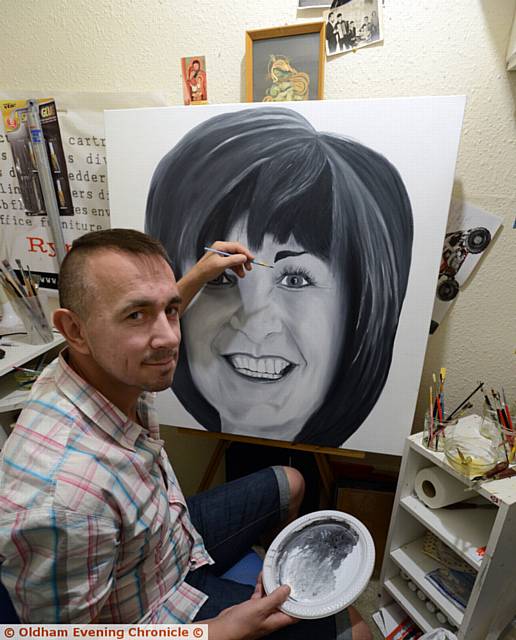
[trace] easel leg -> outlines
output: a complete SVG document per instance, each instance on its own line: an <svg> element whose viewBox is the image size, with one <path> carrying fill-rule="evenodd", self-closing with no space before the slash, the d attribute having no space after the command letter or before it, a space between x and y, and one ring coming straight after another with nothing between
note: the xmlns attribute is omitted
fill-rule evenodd
<svg viewBox="0 0 516 640"><path fill-rule="evenodd" d="M230 446L230 441L226 440L219 440L215 449L211 457L207 468L202 478L197 490L198 493L206 490L210 487L216 472L218 468L226 450Z"/></svg>
<svg viewBox="0 0 516 640"><path fill-rule="evenodd" d="M314 453L315 458L318 468L323 487L323 501L324 505L330 505L331 502L334 480L333 474L329 462L328 455L323 453Z"/></svg>

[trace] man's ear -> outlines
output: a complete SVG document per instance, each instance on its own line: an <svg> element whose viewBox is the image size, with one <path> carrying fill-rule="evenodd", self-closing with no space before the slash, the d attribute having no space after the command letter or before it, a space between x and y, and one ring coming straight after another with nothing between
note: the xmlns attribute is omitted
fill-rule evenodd
<svg viewBox="0 0 516 640"><path fill-rule="evenodd" d="M90 352L88 344L85 338L85 331L84 322L75 312L68 309L58 308L53 312L53 323L66 340L70 346L77 352L88 356Z"/></svg>

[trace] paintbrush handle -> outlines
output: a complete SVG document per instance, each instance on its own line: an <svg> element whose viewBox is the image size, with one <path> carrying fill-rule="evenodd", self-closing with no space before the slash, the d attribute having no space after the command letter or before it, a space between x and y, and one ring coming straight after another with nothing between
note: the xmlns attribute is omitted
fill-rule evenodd
<svg viewBox="0 0 516 640"><path fill-rule="evenodd" d="M467 398L459 404L459 406L449 415L448 419L451 419L470 399L476 393L483 387L484 383L482 381Z"/></svg>

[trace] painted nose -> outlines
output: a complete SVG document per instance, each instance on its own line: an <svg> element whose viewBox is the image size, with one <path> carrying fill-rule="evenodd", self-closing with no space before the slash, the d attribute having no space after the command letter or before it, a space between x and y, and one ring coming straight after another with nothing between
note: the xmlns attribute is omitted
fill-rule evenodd
<svg viewBox="0 0 516 640"><path fill-rule="evenodd" d="M269 296L261 295L257 295L246 298L242 298L242 303L234 315L230 318L230 326L234 329L243 333L252 341L257 344L270 334L281 333L283 329L281 318L277 304L272 298L269 292Z"/></svg>

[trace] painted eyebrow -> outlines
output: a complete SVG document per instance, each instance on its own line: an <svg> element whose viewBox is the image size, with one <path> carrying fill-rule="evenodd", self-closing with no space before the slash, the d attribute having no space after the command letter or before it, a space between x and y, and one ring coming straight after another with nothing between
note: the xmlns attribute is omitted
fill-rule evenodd
<svg viewBox="0 0 516 640"><path fill-rule="evenodd" d="M137 299L131 301L121 309L120 313L123 315L133 308L146 307L153 305L153 301L145 298ZM179 296L174 296L168 301L167 306L176 304L181 305L183 299Z"/></svg>
<svg viewBox="0 0 516 640"><path fill-rule="evenodd" d="M281 251L275 254L274 261L275 263L280 260L290 257L293 257L305 254L308 252L304 251L297 252L291 251Z"/></svg>

